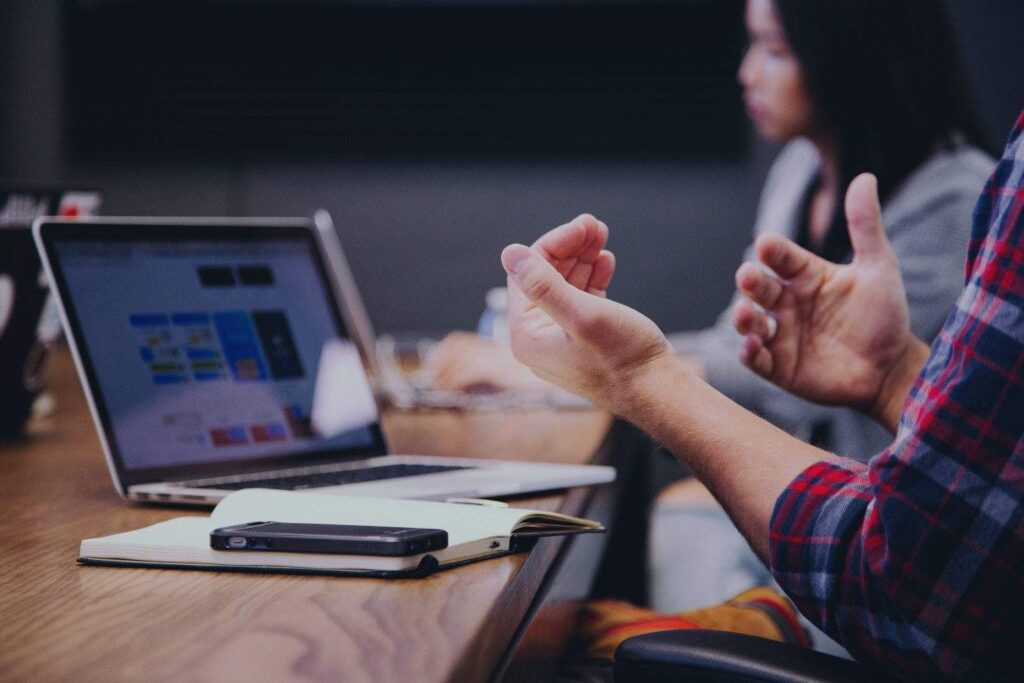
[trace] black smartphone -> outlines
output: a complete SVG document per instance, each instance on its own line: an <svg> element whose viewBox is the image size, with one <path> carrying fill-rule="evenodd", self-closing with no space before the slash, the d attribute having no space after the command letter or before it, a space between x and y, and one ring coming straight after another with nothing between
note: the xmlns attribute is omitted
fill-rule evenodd
<svg viewBox="0 0 1024 683"><path fill-rule="evenodd" d="M395 527L267 522L252 522L213 530L209 536L212 549L239 551L263 551L396 556L408 556L446 548L448 544L448 536L445 530Z"/></svg>

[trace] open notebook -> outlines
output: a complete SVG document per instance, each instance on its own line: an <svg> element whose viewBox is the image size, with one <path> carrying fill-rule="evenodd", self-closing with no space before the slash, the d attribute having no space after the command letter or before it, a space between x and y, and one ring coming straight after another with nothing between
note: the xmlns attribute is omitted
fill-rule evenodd
<svg viewBox="0 0 1024 683"><path fill-rule="evenodd" d="M489 505L352 497L258 489L247 489L230 494L217 505L210 517L180 517L133 531L81 541L79 563L113 566L177 568L396 577L422 577L437 569L526 549L536 537L604 531L600 523L554 513ZM215 528L256 521L343 524L445 529L449 536L448 548L423 554L399 557L248 551L221 551L210 548L209 533Z"/></svg>

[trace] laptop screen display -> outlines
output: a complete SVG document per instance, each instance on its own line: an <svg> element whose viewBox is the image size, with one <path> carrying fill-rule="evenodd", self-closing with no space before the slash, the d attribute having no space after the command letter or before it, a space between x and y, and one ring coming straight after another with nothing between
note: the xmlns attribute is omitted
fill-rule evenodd
<svg viewBox="0 0 1024 683"><path fill-rule="evenodd" d="M59 237L52 241L55 270L59 264L66 306L77 327L78 345L89 357L94 396L106 418L111 444L126 471L161 470L183 466L256 460L273 456L366 449L375 445L378 413L355 345L347 338L316 259L314 240L305 238L267 237L256 240L208 239L86 239Z"/></svg>

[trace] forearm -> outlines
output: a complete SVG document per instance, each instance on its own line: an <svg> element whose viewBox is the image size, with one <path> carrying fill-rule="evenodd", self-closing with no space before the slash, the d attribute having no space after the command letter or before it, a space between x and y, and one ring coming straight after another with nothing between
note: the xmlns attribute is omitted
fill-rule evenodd
<svg viewBox="0 0 1024 683"><path fill-rule="evenodd" d="M687 371L677 358L666 358L626 384L614 403L617 412L641 428L684 461L722 504L760 557L767 558L770 520L777 499L794 478L811 465L829 457L828 453L802 442L739 406Z"/></svg>

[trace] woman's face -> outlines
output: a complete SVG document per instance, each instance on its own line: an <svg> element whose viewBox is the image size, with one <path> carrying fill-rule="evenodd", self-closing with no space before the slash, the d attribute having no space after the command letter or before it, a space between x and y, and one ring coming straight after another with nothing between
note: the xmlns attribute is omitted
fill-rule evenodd
<svg viewBox="0 0 1024 683"><path fill-rule="evenodd" d="M743 95L748 115L755 124L762 136L772 141L783 143L800 136L813 135L814 111L805 84L801 68L791 49L783 28L777 16L773 0L746 0L746 24L750 45L739 70L738 79L743 88Z"/></svg>

